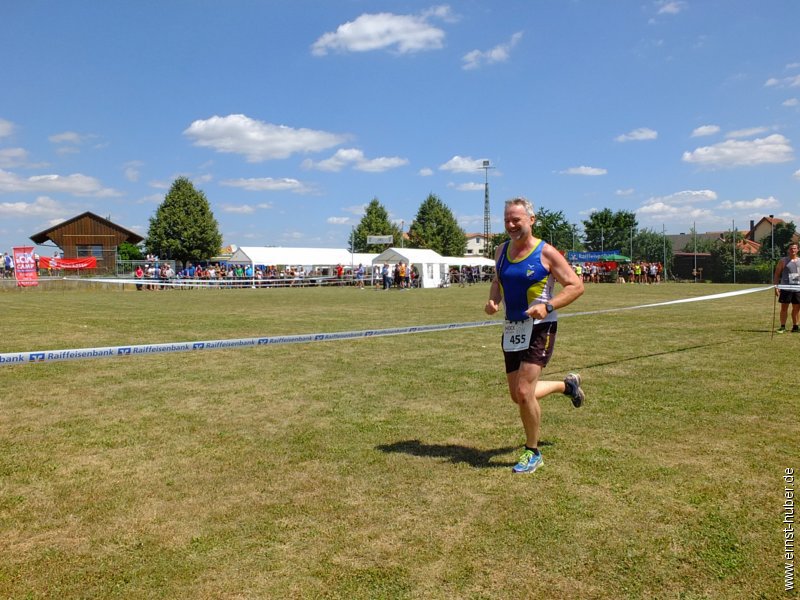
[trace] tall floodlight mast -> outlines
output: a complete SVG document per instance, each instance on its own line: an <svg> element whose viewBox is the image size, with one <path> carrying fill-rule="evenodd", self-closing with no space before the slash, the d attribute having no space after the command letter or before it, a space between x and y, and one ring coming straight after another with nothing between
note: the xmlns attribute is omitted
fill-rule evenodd
<svg viewBox="0 0 800 600"><path fill-rule="evenodd" d="M484 253L483 251L484 256L489 257L489 245L491 233L490 220L489 186L488 183L488 170L492 168L489 160L482 160L482 168L485 172L485 181L484 214Z"/></svg>

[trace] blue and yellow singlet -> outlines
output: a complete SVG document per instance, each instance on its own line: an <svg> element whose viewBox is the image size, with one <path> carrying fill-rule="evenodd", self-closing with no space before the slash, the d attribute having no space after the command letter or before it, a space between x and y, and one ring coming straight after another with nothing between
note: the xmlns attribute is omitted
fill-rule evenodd
<svg viewBox="0 0 800 600"><path fill-rule="evenodd" d="M552 275L543 265L541 259L542 251L546 243L541 240L536 240L536 244L528 255L512 260L509 256L509 249L510 241L505 243L497 263L497 273L506 313L506 319L510 321L520 321L529 318L524 312L534 304L549 302L553 295L554 279ZM556 320L557 316L555 311L536 323Z"/></svg>

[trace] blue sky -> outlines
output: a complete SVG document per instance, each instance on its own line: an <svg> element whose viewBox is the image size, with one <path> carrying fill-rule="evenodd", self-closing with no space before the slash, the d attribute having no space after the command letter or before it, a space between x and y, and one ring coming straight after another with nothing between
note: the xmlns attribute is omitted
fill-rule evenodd
<svg viewBox="0 0 800 600"><path fill-rule="evenodd" d="M493 233L502 230L502 201L520 194L578 224L595 209L635 210L640 226L670 233L729 229L771 213L800 225L800 46L800 3L795 0L546 0L462 1L443 4L415 1L232 0L104 1L6 0L0 8L0 250L31 243L28 237L87 209L146 236L149 221L176 176L187 176L207 195L226 244L343 247L370 200L376 197L406 230L428 193L439 195L467 232L483 231L484 159L491 161L489 177Z"/></svg>

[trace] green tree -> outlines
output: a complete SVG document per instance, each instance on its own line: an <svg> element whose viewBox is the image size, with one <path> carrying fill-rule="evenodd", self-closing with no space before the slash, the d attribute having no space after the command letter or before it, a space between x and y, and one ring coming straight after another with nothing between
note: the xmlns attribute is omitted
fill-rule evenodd
<svg viewBox="0 0 800 600"><path fill-rule="evenodd" d="M154 217L150 217L150 226L145 244L147 251L160 257L180 261L185 264L190 261L194 262L206 260L219 253L221 246L222 238L208 201L202 191L197 191L187 177L179 177L172 185L164 200L158 208Z"/></svg>
<svg viewBox="0 0 800 600"><path fill-rule="evenodd" d="M643 229L634 235L633 242L633 256L630 258L635 261L660 262L665 265L671 264L673 255L672 242L661 233L646 229Z"/></svg>
<svg viewBox="0 0 800 600"><path fill-rule="evenodd" d="M575 225L569 223L565 217L563 211L551 211L543 207L539 207L535 213L536 218L533 228L533 235L538 238L545 240L553 246L563 251L572 250L578 239L577 229Z"/></svg>
<svg viewBox="0 0 800 600"><path fill-rule="evenodd" d="M365 213L360 222L350 236L350 244L354 251L362 253L379 253L386 249L387 245L367 244L367 236L380 235L393 235L393 246L401 246L402 233L398 227L389 221L388 212L375 197L367 207Z"/></svg>
<svg viewBox="0 0 800 600"><path fill-rule="evenodd" d="M613 212L608 208L590 214L590 219L582 221L584 227L586 248L590 251L599 251L618 250L624 254L630 253L631 238L634 234L638 224L635 213L624 210Z"/></svg>
<svg viewBox="0 0 800 600"><path fill-rule="evenodd" d="M142 252L140 247L129 242L122 242L117 249L117 260L141 260L143 257Z"/></svg>
<svg viewBox="0 0 800 600"><path fill-rule="evenodd" d="M772 260L773 256L773 233L774 235L774 258L775 260L786 255L789 245L793 240L796 234L796 225L791 221L787 223L785 222L775 224L773 232L759 240L761 245L759 251L759 257L765 260Z"/></svg>
<svg viewBox="0 0 800 600"><path fill-rule="evenodd" d="M416 216L409 229L409 240L412 247L432 249L443 256L463 256L466 248L466 236L448 207L435 194L430 194L426 200L420 205Z"/></svg>
<svg viewBox="0 0 800 600"><path fill-rule="evenodd" d="M703 272L703 278L711 280L715 282L733 282L734 278L734 239L736 244L735 251L735 264L741 267L744 263L744 257L740 243L743 239L742 233L728 231L723 234L721 239L715 241L710 251L711 256L707 272Z"/></svg>

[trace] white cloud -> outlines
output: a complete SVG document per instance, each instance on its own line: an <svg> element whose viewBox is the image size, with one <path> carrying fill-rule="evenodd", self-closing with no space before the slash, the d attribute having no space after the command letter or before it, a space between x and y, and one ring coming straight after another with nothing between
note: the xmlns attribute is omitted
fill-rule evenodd
<svg viewBox="0 0 800 600"><path fill-rule="evenodd" d="M635 212L654 217L667 218L672 216L681 217L704 218L712 214L712 210L693 206L699 203L709 202L717 199L717 194L711 190L686 190L659 197L651 197Z"/></svg>
<svg viewBox="0 0 800 600"><path fill-rule="evenodd" d="M755 127L732 131L727 133L725 137L729 139L733 138L737 138L750 137L764 133L768 132L768 128L761 126Z"/></svg>
<svg viewBox="0 0 800 600"><path fill-rule="evenodd" d="M434 172L431 168L425 168L419 169L418 175L425 177L431 176L435 173Z"/></svg>
<svg viewBox="0 0 800 600"><path fill-rule="evenodd" d="M631 195L635 192L634 188L629 188L627 189L620 189L616 190L615 195L620 196L627 196Z"/></svg>
<svg viewBox="0 0 800 600"><path fill-rule="evenodd" d="M60 155L60 156L64 156L72 154L76 154L80 153L80 149L75 146L61 146L56 149L56 153Z"/></svg>
<svg viewBox="0 0 800 600"><path fill-rule="evenodd" d="M345 142L350 136L308 129L297 129L282 125L276 125L252 119L243 114L234 114L223 117L215 116L205 120L195 120L183 133L194 141L195 146L208 147L222 153L234 153L244 155L248 162L260 162L273 159L284 159L296 153L316 152L327 149Z"/></svg>
<svg viewBox="0 0 800 600"><path fill-rule="evenodd" d="M637 128L625 134L620 135L615 138L615 141L619 142L638 141L643 141L657 139L658 135L657 131L647 128Z"/></svg>
<svg viewBox="0 0 800 600"><path fill-rule="evenodd" d="M28 154L26 150L22 148L4 148L0 150L0 168L10 168L24 166L27 162L28 158Z"/></svg>
<svg viewBox="0 0 800 600"><path fill-rule="evenodd" d="M448 183L448 187L455 189L458 191L465 191L470 192L477 191L481 191L485 189L485 184L483 183L471 182L458 184L450 182L452 183Z"/></svg>
<svg viewBox="0 0 800 600"><path fill-rule="evenodd" d="M379 158L364 160L357 163L354 168L361 171L370 172L382 172L406 165L409 161L406 159L398 157L379 157Z"/></svg>
<svg viewBox="0 0 800 600"><path fill-rule="evenodd" d="M7 137L11 136L15 129L15 125L11 122L7 120L0 118L0 138Z"/></svg>
<svg viewBox="0 0 800 600"><path fill-rule="evenodd" d="M772 208L780 206L780 202L771 196L768 198L758 198L747 201L725 201L719 204L719 208L724 209L729 209L748 210Z"/></svg>
<svg viewBox="0 0 800 600"><path fill-rule="evenodd" d="M284 178L276 179L268 177L264 178L243 178L224 180L220 181L221 185L241 188L250 191L290 191L296 193L306 193L310 191L310 188L298 180L291 178Z"/></svg>
<svg viewBox="0 0 800 600"><path fill-rule="evenodd" d="M437 5L424 10L420 13L424 18L433 17L439 18L446 22L453 23L461 19L454 13L449 5Z"/></svg>
<svg viewBox="0 0 800 600"><path fill-rule="evenodd" d="M658 2L657 4L658 8L657 13L658 15L665 14L673 15L679 13L683 10L688 6L687 2L680 0L670 0L672 1Z"/></svg>
<svg viewBox="0 0 800 600"><path fill-rule="evenodd" d="M794 178L800 179L800 169L798 169L793 175Z"/></svg>
<svg viewBox="0 0 800 600"><path fill-rule="evenodd" d="M253 206L245 204L243 205L237 205L223 204L221 208L222 212L237 214L253 214L256 210Z"/></svg>
<svg viewBox="0 0 800 600"><path fill-rule="evenodd" d="M353 205L346 207L342 208L343 211L359 216L363 216L366 212L367 204L360 204L358 205Z"/></svg>
<svg viewBox="0 0 800 600"><path fill-rule="evenodd" d="M140 175L140 168L145 164L140 161L130 161L124 164L124 174L127 180L133 182L138 182Z"/></svg>
<svg viewBox="0 0 800 600"><path fill-rule="evenodd" d="M302 163L303 168L332 172L338 172L349 165L365 159L362 150L352 149L340 149L331 157L317 162L307 159Z"/></svg>
<svg viewBox="0 0 800 600"><path fill-rule="evenodd" d="M713 190L703 189L701 190L685 190L662 196L651 197L636 210L637 214L647 218L649 222L681 221L685 222L690 219L697 220L705 220L712 219L718 216L712 209L699 206L705 203L716 201L719 196Z"/></svg>
<svg viewBox="0 0 800 600"><path fill-rule="evenodd" d="M590 176L599 176L607 174L607 170L603 168L590 167L586 166L580 166L578 167L572 167L565 170L560 171L559 174L571 175Z"/></svg>
<svg viewBox="0 0 800 600"><path fill-rule="evenodd" d="M398 157L381 157L373 159L367 159L361 150L353 148L347 149L340 149L330 158L319 161L313 161L309 159L303 161L302 166L307 169L313 169L331 172L338 172L349 166L357 170L368 172L381 172L400 167L408 164L409 160Z"/></svg>
<svg viewBox="0 0 800 600"><path fill-rule="evenodd" d="M24 178L20 177L13 173L0 169L0 193L38 192L57 193L66 193L81 196L94 196L101 197L116 196L120 194L112 189L103 187L101 183L95 178L79 174L64 176L54 174L35 176Z"/></svg>
<svg viewBox="0 0 800 600"><path fill-rule="evenodd" d="M473 159L470 157L463 157L456 155L448 161L440 166L439 169L444 171L448 171L456 173L473 173L478 169L483 169L483 159Z"/></svg>
<svg viewBox="0 0 800 600"><path fill-rule="evenodd" d="M715 216L713 211L707 209L687 207L672 206L665 203L656 202L651 204L646 204L635 212L646 216L652 221L686 221L690 219L707 219Z"/></svg>
<svg viewBox="0 0 800 600"><path fill-rule="evenodd" d="M352 223L352 219L348 217L328 217L326 221L331 224L340 225L347 225Z"/></svg>
<svg viewBox="0 0 800 600"><path fill-rule="evenodd" d="M164 201L164 195L158 194L152 194L142 197L135 202L138 204L159 204Z"/></svg>
<svg viewBox="0 0 800 600"><path fill-rule="evenodd" d="M397 53L402 54L441 49L446 32L428 22L430 18L450 19L451 13L449 6L443 5L425 11L417 15L398 15L390 13L363 14L354 20L340 25L335 32L327 32L317 39L311 47L312 54L316 56L326 56L329 51L346 52L364 52L391 48Z"/></svg>
<svg viewBox="0 0 800 600"><path fill-rule="evenodd" d="M768 79L765 83L765 87L775 87L779 88L794 87L800 87L800 75L791 76L779 79L777 78L772 78Z"/></svg>
<svg viewBox="0 0 800 600"><path fill-rule="evenodd" d="M486 51L474 50L464 55L462 59L464 63L461 67L465 70L469 70L476 69L485 65L489 65L501 62L505 62L509 58L511 49L519 43L523 36L523 32L518 32L513 34L509 41L498 45Z"/></svg>
<svg viewBox="0 0 800 600"><path fill-rule="evenodd" d="M691 137L700 137L714 135L720 131L720 127L716 125L704 125L694 129L692 132Z"/></svg>
<svg viewBox="0 0 800 600"><path fill-rule="evenodd" d="M705 189L703 190L684 190L660 197L651 197L646 203L660 202L671 205L678 205L680 206L692 203L716 201L718 197L717 193L712 190Z"/></svg>
<svg viewBox="0 0 800 600"><path fill-rule="evenodd" d="M81 144L85 138L79 134L71 131L56 134L48 137L48 140L53 143L59 144L64 143L76 144Z"/></svg>
<svg viewBox="0 0 800 600"><path fill-rule="evenodd" d="M782 102L782 106L789 107L795 107L800 105L800 100L797 98L791 98Z"/></svg>
<svg viewBox="0 0 800 600"><path fill-rule="evenodd" d="M715 145L697 148L693 151L683 153L682 161L708 167L732 167L789 162L793 159L793 150L789 140L780 134L774 134L764 138L759 138L749 141L729 140Z"/></svg>
<svg viewBox="0 0 800 600"><path fill-rule="evenodd" d="M28 217L32 216L43 217L50 219L56 219L63 220L71 211L58 202L46 196L40 196L33 202L6 202L0 203L0 215L7 217Z"/></svg>

